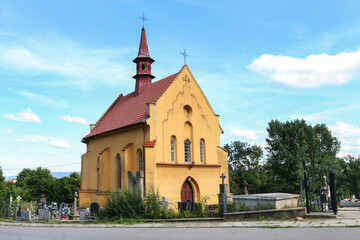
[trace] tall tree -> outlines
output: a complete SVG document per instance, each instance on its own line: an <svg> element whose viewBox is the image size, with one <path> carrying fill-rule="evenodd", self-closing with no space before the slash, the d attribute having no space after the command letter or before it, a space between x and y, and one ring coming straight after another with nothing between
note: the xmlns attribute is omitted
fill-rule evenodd
<svg viewBox="0 0 360 240"><path fill-rule="evenodd" d="M337 192L341 197L346 198L351 198L355 194L356 198L360 198L360 156L357 156L359 157L349 155L340 159L340 170L338 173L337 182L336 184L337 188Z"/></svg>
<svg viewBox="0 0 360 240"><path fill-rule="evenodd" d="M260 161L263 155L263 151L261 147L256 145L250 145L245 142L236 141L229 144L224 145L224 149L228 152L229 174L230 178L230 191L235 194L244 194L245 183L247 186L249 193L256 193L260 191L262 186L265 179L263 174L261 174L261 168Z"/></svg>
<svg viewBox="0 0 360 240"><path fill-rule="evenodd" d="M319 124L312 126L306 123L305 120L294 120L283 123L277 120L272 120L267 128L268 134L266 141L269 146L265 148L268 151L267 166L269 173L269 181L271 181L271 191L278 191L294 193L299 193L301 180L305 171L311 172L317 170L322 170L326 171L330 168L334 167L337 163L336 155L340 148L340 143L337 138L332 136L325 124Z"/></svg>
<svg viewBox="0 0 360 240"><path fill-rule="evenodd" d="M52 200L53 195L52 194L53 190L53 186L55 179L51 174L49 169L38 167L35 171L34 169L34 174L29 176L25 177L24 184L28 191L28 198L30 198L26 200L35 200L39 201L39 200L42 196L46 196L47 200Z"/></svg>
<svg viewBox="0 0 360 240"><path fill-rule="evenodd" d="M6 194L5 181L5 177L4 179L3 174L1 166L0 167L0 201L3 201L5 198Z"/></svg>
<svg viewBox="0 0 360 240"><path fill-rule="evenodd" d="M57 202L62 202L71 203L73 200L73 196L75 191L77 191L80 187L80 176L78 173L74 172L69 175L69 177L64 177L55 180L54 185L53 191L53 195L52 199Z"/></svg>
<svg viewBox="0 0 360 240"><path fill-rule="evenodd" d="M18 187L25 188L26 186L26 178L30 178L34 176L35 172L35 170L27 169L29 168L25 168L19 173L18 173L17 177L16 186Z"/></svg>

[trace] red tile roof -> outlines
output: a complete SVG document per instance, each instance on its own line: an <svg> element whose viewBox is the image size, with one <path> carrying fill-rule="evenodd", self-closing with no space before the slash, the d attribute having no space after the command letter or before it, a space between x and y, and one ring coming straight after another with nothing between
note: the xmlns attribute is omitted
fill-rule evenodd
<svg viewBox="0 0 360 240"><path fill-rule="evenodd" d="M155 140L149 141L149 140L145 142L144 147L154 147L156 143L156 138Z"/></svg>
<svg viewBox="0 0 360 240"><path fill-rule="evenodd" d="M133 92L125 96L121 94L119 96L97 122L94 128L88 135L84 137L82 141L85 142L88 138L108 132L128 126L142 123L149 117L147 116L148 108L147 103L156 103L157 101L162 95L179 74L181 70L177 73L172 75L148 85L139 95L135 96L135 93Z"/></svg>

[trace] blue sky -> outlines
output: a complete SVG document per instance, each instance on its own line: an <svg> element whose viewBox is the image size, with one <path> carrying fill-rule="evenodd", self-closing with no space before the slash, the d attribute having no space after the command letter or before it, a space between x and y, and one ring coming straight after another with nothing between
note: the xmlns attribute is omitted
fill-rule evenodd
<svg viewBox="0 0 360 240"><path fill-rule="evenodd" d="M128 94L134 90L135 65L132 61L137 55L142 22L138 17L144 13L149 20L145 24L150 53L155 62L151 68L157 80L179 71L183 64L183 58L179 53L185 49L190 56L187 63L219 117L224 133L221 138L221 145L236 140L265 145L267 123L273 118L282 121L303 118L310 124L325 123L341 141L342 146L340 156L347 154L360 154L360 1L285 1L202 1L190 0L156 1L117 0L97 1L0 1L0 163L5 175L15 175L24 168L47 167L52 171L80 171L80 160L86 146L79 141L89 132L89 123L94 123L120 93Z"/></svg>

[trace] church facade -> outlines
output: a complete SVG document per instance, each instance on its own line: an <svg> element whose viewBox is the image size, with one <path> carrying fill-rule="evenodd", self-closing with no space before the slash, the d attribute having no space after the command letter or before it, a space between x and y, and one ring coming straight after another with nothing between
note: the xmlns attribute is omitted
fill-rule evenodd
<svg viewBox="0 0 360 240"><path fill-rule="evenodd" d="M179 72L158 81L152 82L151 64L155 61L150 57L144 27L142 29L138 56L132 61L136 64L135 91L124 96L121 93L96 123L91 125L91 132L81 140L87 145L87 152L82 156L81 177L81 184L79 200L80 207L88 207L90 203L96 202L103 206L106 196L112 191L125 189L130 186L139 187L144 191L152 188L158 191L161 196L166 196L171 203L190 200L196 202L201 202L202 197L209 197L208 204L214 204L218 202L219 185L221 181L220 175L224 174L228 176L227 152L220 147L220 135L222 131L219 124L219 117L215 113L186 64Z"/></svg>

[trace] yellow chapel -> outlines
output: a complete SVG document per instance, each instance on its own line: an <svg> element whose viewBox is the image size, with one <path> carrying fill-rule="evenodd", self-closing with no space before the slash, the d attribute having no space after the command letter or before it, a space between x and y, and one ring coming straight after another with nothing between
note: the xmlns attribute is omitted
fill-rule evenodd
<svg viewBox="0 0 360 240"><path fill-rule="evenodd" d="M153 82L154 77L151 73L151 66L154 61L150 56L144 28L142 28L138 56L132 61L136 64L135 91L124 96L121 93L96 123L90 125L91 132L81 140L87 145L86 153L82 155L81 170L81 187L79 191L79 207L88 207L91 203L96 202L101 206L105 203L106 197L110 192L128 188L129 186L140 187L144 192L151 188L158 191L161 196L166 196L169 203L174 203L187 201L200 202L203 196L209 197L208 204L218 203L219 185L221 181L220 175L224 174L228 176L228 166L226 151L220 147L220 136L222 130L219 124L219 116L214 111L187 65L184 65L180 71L163 79ZM227 176L225 183L229 183Z"/></svg>

